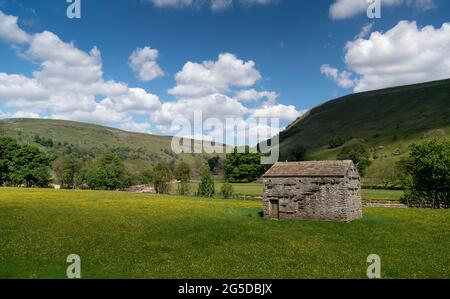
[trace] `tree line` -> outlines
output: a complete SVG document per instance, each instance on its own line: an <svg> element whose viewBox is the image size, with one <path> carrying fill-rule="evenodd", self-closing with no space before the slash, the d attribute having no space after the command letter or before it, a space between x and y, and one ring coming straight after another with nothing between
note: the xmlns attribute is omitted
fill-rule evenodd
<svg viewBox="0 0 450 299"><path fill-rule="evenodd" d="M71 155L62 155L53 160L45 153L33 146L20 144L14 139L7 137L0 137L0 186L48 187L54 181L65 189L122 190L136 184L150 184L154 186L156 193L169 194L173 179L177 181L177 195L195 195L203 197L212 197L216 195L214 180L212 174L221 163L220 157L213 157L208 160L201 171L201 179L195 193L191 192L190 185L192 174L190 165L185 162L160 162L153 167L148 167L137 173L132 173L127 170L122 159L114 153L108 152L102 154L96 158L87 162ZM404 202L410 206L419 207L450 208L450 141L434 139L410 146L410 157L402 161L397 167L401 170L399 176L405 191ZM227 155L223 164L226 182L220 190L220 195L225 198L231 197L234 189L230 183L245 183L257 180L269 167L260 163L261 153L251 153L247 147L243 152L236 148L233 153ZM362 172L367 166L367 148L361 141L357 140L344 147L339 155L338 159L352 159Z"/></svg>

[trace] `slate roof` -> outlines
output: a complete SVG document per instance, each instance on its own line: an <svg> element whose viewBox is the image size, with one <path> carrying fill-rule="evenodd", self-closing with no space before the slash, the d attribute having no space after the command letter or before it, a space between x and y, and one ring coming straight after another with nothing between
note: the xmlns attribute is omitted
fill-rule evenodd
<svg viewBox="0 0 450 299"><path fill-rule="evenodd" d="M344 177L349 169L354 163L350 160L346 160L344 161L317 161L295 162L279 162L274 165L265 173L263 177Z"/></svg>

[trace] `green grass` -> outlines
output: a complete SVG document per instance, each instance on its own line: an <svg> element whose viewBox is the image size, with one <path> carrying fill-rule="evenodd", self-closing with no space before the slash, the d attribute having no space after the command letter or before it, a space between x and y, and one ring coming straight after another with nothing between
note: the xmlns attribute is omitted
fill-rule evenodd
<svg viewBox="0 0 450 299"><path fill-rule="evenodd" d="M261 202L255 201L217 200L123 193L117 192L67 191L1 188L0 196L0 278L64 278L67 266L66 259L69 254L77 254L81 256L82 277L87 278L365 278L367 266L366 259L369 254L379 254L382 262L382 277L387 278L450 278L450 258L448 254L450 215L449 210L395 209L366 208L363 219L349 223L272 221L260 218Z"/></svg>
<svg viewBox="0 0 450 299"><path fill-rule="evenodd" d="M263 193L263 187L262 183L233 183L232 185L233 187L235 197L236 196L259 197L261 197ZM198 188L199 181L194 181L190 183L189 182L189 187L190 191L194 194ZM217 182L216 180L215 185L216 195L219 196L221 188L223 184L223 182ZM173 185L172 190L174 192L176 191L176 187L174 186Z"/></svg>
<svg viewBox="0 0 450 299"><path fill-rule="evenodd" d="M205 164L204 158L212 156L207 154L201 155L182 154L176 155L172 153L171 145L172 137L129 132L113 128L92 124L62 120L40 119L6 119L0 121L0 136L6 136L14 138L24 144L31 144L40 148L45 151L54 151L59 154L69 151L81 157L88 159L105 152L112 151L116 152L123 158L128 169L134 173L136 173L147 166L154 165L159 162L168 162L174 159L176 162L185 161L192 165L200 161ZM34 137L37 135L46 139L51 138L54 142L54 147L50 148L45 148L34 142Z"/></svg>
<svg viewBox="0 0 450 299"><path fill-rule="evenodd" d="M403 195L403 191L401 190L381 190L363 189L362 192L362 198L365 200L386 200L391 201L400 200L400 199Z"/></svg>

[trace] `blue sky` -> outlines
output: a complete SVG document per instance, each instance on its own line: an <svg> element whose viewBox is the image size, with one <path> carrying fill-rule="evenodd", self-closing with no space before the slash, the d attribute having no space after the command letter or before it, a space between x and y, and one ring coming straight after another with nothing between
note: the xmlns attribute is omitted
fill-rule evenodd
<svg viewBox="0 0 450 299"><path fill-rule="evenodd" d="M288 0L234 1L233 5L220 10L212 10L210 2L171 6L175 0L169 1L165 7L164 0L81 0L82 19L69 19L66 15L66 0L0 0L0 10L5 16L18 17L17 28L30 36L47 31L51 32L61 41L87 54L95 46L101 54L101 80L124 84L131 88L141 88L150 95L157 97L158 103L148 97L146 107L112 109L120 114L113 120L87 115L82 106L54 111L63 99L46 99L52 91L44 65L53 59L43 48L30 55L31 42L15 40L0 31L0 74L4 75L0 83L0 117L25 116L53 117L95 122L131 130L168 134L173 133L168 122L170 115L189 110L191 103L199 103L207 116L220 116L221 104L215 106L218 112L211 112L214 108L204 106L211 94L227 96L222 105L235 110L234 99L249 111L245 113L237 113L236 117L248 117L258 110L262 116L286 116L281 118L282 125L288 124L305 110L325 101L353 92L450 77L450 71L429 67L430 62L448 63L450 32L443 24L449 22L450 2L441 0L386 0L382 5L382 19L370 19L352 3L359 0L300 1ZM197 87L212 89L194 97L190 94L167 92L174 87L192 88L192 73L186 70L182 80L174 77L190 61L200 66L205 61L218 62L220 53L233 55L213 69L217 77L227 82L197 82L203 78L195 77ZM147 47L158 52L146 52L153 66L159 67L160 74L150 80L143 80L130 65L130 55L135 51ZM39 84L50 90L37 100L29 95L7 93L14 74L30 80L29 84ZM93 96L97 103L107 98L118 105L114 95L93 91L89 96ZM253 90L260 93L255 99L236 100L238 92ZM237 69L224 75L220 72L229 67L225 63L235 64ZM242 81L254 70L259 73L249 82ZM59 93L69 96L77 92L57 89ZM434 53L422 59L416 59L419 54L425 52ZM365 25L367 33L356 37ZM376 45L382 46L390 44L377 53ZM426 26L432 25L432 31L421 30ZM142 68L141 61L136 61L136 69ZM45 102L58 101L46 108ZM35 71L42 71L41 77L34 75ZM278 95L270 98L266 95L270 92ZM419 64L410 70L404 67ZM411 40L402 40L404 36L410 36ZM173 105L161 108L165 102ZM158 115L152 115L155 110L161 110ZM329 12L333 4L336 12ZM379 32L378 36L370 36L374 32ZM80 90L86 81L81 81ZM279 111L273 115L269 111Z"/></svg>

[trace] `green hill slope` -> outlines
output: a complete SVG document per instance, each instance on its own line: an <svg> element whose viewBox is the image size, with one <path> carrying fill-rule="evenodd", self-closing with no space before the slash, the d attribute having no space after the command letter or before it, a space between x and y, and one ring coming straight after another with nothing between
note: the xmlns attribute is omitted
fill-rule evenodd
<svg viewBox="0 0 450 299"><path fill-rule="evenodd" d="M280 134L280 144L282 160L289 159L296 148L303 146L307 148L306 159L311 160L334 159L341 148L329 149L328 143L334 136L348 141L353 138L363 138L371 147L374 160L367 173L365 181L377 183L391 175L396 161L408 155L408 146L413 143L429 137L450 138L450 80L445 80L420 84L392 88L349 95L326 103L316 107L292 124Z"/></svg>
<svg viewBox="0 0 450 299"><path fill-rule="evenodd" d="M0 136L7 136L12 137L25 144L32 144L41 148L51 154L58 155L62 153L69 153L85 159L93 158L99 154L110 151L114 152L123 158L128 168L132 171L138 171L147 166L163 161L169 162L173 160L178 161L184 160L194 166L200 163L205 163L209 155L191 154L174 155L171 149L171 137L128 132L120 130L97 125L77 122L58 120L36 119L7 119L5 120L0 120Z"/></svg>

